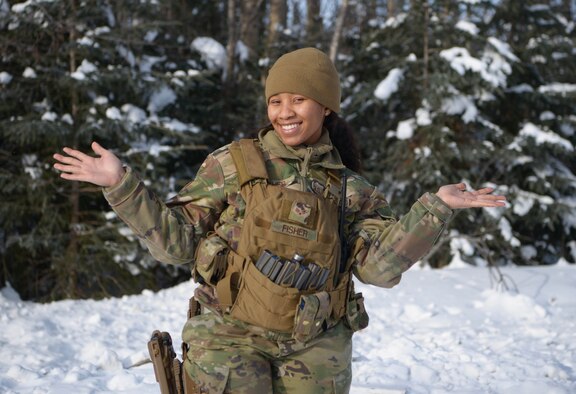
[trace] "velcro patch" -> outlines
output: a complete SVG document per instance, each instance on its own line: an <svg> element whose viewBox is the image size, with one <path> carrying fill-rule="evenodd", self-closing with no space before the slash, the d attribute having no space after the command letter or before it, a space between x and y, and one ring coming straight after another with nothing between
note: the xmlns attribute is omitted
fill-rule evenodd
<svg viewBox="0 0 576 394"><path fill-rule="evenodd" d="M317 233L315 230L311 230L304 227L289 223L280 221L273 221L271 225L271 230L280 233L291 236L295 236L306 240L315 241L317 238Z"/></svg>

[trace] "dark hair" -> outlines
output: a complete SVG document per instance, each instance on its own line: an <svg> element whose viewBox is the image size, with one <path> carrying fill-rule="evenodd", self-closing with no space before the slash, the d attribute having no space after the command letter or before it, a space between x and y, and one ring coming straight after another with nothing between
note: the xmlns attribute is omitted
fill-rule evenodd
<svg viewBox="0 0 576 394"><path fill-rule="evenodd" d="M324 120L324 126L329 132L330 139L340 154L343 164L348 168L356 172L361 172L361 156L356 139L355 135L348 123L335 112L331 112Z"/></svg>

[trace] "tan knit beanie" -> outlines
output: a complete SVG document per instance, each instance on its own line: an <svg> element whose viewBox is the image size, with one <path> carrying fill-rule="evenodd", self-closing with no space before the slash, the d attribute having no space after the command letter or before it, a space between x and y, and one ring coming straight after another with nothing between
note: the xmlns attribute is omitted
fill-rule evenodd
<svg viewBox="0 0 576 394"><path fill-rule="evenodd" d="M335 66L326 54L315 48L310 47L296 50L283 55L274 64L270 70L266 80L265 89L266 103L272 95L283 93L301 94L314 100L338 114L340 110L340 104L341 94L339 76Z"/></svg>

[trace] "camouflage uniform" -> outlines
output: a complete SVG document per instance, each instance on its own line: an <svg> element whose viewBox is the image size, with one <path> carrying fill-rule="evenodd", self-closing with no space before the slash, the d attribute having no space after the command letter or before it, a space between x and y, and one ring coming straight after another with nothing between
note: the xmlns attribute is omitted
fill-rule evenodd
<svg viewBox="0 0 576 394"><path fill-rule="evenodd" d="M341 322L307 343L299 343L284 334L266 330L234 319L211 305L217 305L210 285L200 286L199 298L214 312L191 318L184 327L183 340L191 346L185 364L186 371L208 392L283 392L298 388L297 392L348 392L351 378L351 329ZM152 255L160 261L173 264L192 263L199 243L209 232L218 235L230 249L236 250L240 236L246 204L241 196L236 170L227 145L209 155L194 180L184 187L178 195L165 204L146 189L142 181L129 169L119 185L104 190L105 196L115 211L147 245ZM452 215L452 211L434 194L426 193L412 206L411 210L398 221L381 193L360 176L346 169L348 174L347 189L346 234L351 250L352 271L360 281L382 287L392 287L400 281L401 274L427 253L439 237ZM296 148L283 145L273 130L262 130L259 134L270 182L289 188L319 194L325 187L317 179L326 179L322 172L344 169L338 153L333 147L326 131L316 145ZM209 285L218 268L197 260L195 269Z"/></svg>

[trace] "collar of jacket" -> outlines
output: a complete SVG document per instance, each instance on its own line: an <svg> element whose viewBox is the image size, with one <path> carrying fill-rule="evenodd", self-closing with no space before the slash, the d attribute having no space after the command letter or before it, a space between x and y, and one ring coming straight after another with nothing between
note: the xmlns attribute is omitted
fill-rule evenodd
<svg viewBox="0 0 576 394"><path fill-rule="evenodd" d="M270 154L284 159L290 159L300 161L300 174L304 176L308 173L309 168L314 167L321 167L329 169L341 169L345 168L338 152L334 147L329 137L328 131L324 129L319 141L313 145L299 145L295 147L288 146L284 144L273 129L269 128L264 128L258 133L258 137L264 148L270 152Z"/></svg>

